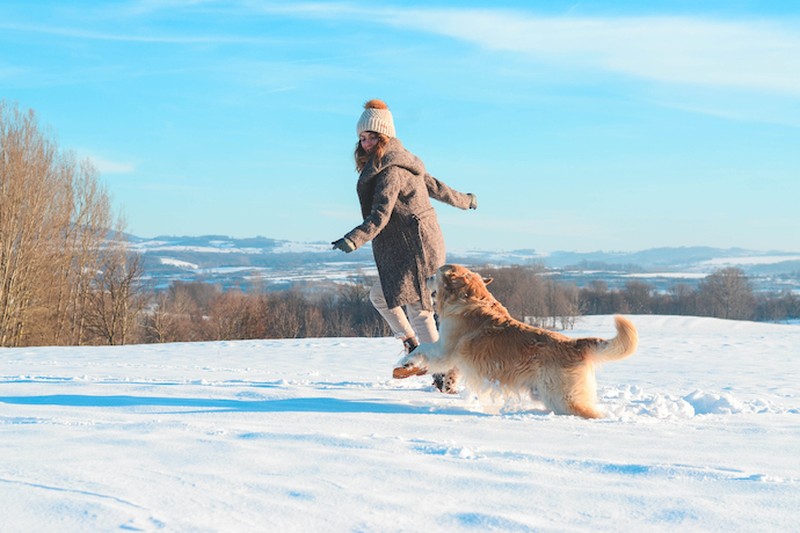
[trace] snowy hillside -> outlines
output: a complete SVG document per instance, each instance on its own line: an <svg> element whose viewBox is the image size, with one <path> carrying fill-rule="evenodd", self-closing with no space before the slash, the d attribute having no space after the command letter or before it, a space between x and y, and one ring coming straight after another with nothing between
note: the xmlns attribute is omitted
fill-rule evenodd
<svg viewBox="0 0 800 533"><path fill-rule="evenodd" d="M682 317L633 316L642 340L634 357L599 368L598 381L606 419L593 421L548 414L535 404L480 405L467 393L448 397L433 391L426 376L400 381L389 378L401 348L396 340L359 338L275 340L113 347L0 349L0 490L2 531L650 531L790 531L800 521L800 380L800 327ZM610 335L614 331L611 316L582 318L572 335Z"/></svg>

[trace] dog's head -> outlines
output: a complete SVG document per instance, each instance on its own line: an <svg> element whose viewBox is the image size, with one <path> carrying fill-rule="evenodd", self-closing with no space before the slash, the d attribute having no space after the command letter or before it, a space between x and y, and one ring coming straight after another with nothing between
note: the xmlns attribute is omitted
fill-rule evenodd
<svg viewBox="0 0 800 533"><path fill-rule="evenodd" d="M436 277L436 283L435 298L437 310L440 311L450 304L475 300L493 299L486 286L491 283L492 278L485 278L461 265L447 264L439 268Z"/></svg>

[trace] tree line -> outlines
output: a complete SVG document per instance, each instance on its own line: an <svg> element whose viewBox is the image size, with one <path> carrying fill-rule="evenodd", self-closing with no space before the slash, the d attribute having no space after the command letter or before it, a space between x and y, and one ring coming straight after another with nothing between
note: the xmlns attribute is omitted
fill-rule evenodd
<svg viewBox="0 0 800 533"><path fill-rule="evenodd" d="M152 305L141 312L140 329L140 343L282 338L334 337L370 337L391 335L390 331L369 300L370 283L355 281L327 287L323 290L286 289L278 291L263 291L245 292L239 289L225 290L218 286L199 282L173 282L169 289L153 295Z"/></svg>
<svg viewBox="0 0 800 533"><path fill-rule="evenodd" d="M744 271L734 266L717 270L707 276L695 288L685 283L677 283L667 291L656 291L654 287L642 281L628 281L622 289L610 290L604 282L595 282L579 290L580 308L582 314L600 314L619 313L703 316L737 320L782 321L800 318L800 296L789 290L777 292L755 292Z"/></svg>
<svg viewBox="0 0 800 533"><path fill-rule="evenodd" d="M369 301L369 292L374 280L367 276L358 276L345 283L327 284L276 291L258 291L224 290L219 286L196 282L174 282L168 290L148 295L150 304L140 312L136 338L143 343L274 338L339 337L370 337L392 335ZM744 272L737 268L725 268L710 274L695 287L679 284L669 291L661 293L642 281L630 281L622 289L609 289L605 284L597 282L583 288L556 282L542 266L477 268L483 276L493 278L488 288L513 316L530 324L551 329L572 329L577 316L589 314L665 314L715 317L728 319L774 321L800 317L800 297L788 291L777 293L755 293Z"/></svg>
<svg viewBox="0 0 800 533"><path fill-rule="evenodd" d="M0 346L114 344L269 338L385 336L391 333L368 299L373 279L355 275L349 282L277 291L257 290L245 292L202 283L174 283L166 290L151 290L144 281L141 257L131 252L123 236L124 222L112 214L108 194L98 181L97 171L89 161L78 161L72 153L62 151L37 124L36 116L0 101ZM679 284L665 294L640 281L632 281L617 291L598 281L585 288L555 282L542 266L516 267L477 268L483 276L494 278L489 288L514 317L534 325L556 329L570 329L579 314L646 313L712 316L731 319L778 320L800 317L800 298L788 290L778 294L755 294L743 271L732 267L709 274L697 287Z"/></svg>

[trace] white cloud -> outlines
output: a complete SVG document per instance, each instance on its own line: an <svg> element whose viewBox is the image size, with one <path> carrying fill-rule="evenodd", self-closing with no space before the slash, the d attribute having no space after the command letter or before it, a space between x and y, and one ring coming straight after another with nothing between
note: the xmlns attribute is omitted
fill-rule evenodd
<svg viewBox="0 0 800 533"><path fill-rule="evenodd" d="M721 86L800 95L800 23L797 19L742 21L683 16L598 17L536 16L528 12L492 9L359 8L344 4L297 3L277 9L269 7L260 11L305 17L358 20L443 35L493 50L520 53L538 61L580 68L588 68L662 82L710 86Z"/></svg>
<svg viewBox="0 0 800 533"><path fill-rule="evenodd" d="M441 34L492 49L521 53L542 61L593 68L663 82L748 88L800 95L800 33L797 29L774 22L733 22L684 17L574 18L534 17L519 13L495 11L417 10L413 11L393 11L388 20L395 24Z"/></svg>
<svg viewBox="0 0 800 533"><path fill-rule="evenodd" d="M88 157L92 163L101 174L127 174L135 172L135 166L133 163L114 161L93 155Z"/></svg>

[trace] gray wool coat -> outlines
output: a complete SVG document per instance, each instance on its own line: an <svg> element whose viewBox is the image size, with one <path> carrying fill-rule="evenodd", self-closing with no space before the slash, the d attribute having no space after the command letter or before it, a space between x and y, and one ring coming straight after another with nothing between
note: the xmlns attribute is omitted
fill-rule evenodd
<svg viewBox="0 0 800 533"><path fill-rule="evenodd" d="M426 282L445 261L445 242L430 197L464 210L470 206L471 196L453 189L428 174L423 163L417 156L406 150L398 139L391 138L381 161L370 160L361 172L357 184L357 192L364 221L344 236L358 247L371 240L373 253L386 300L390 308L420 301L424 309L431 309L430 294Z"/></svg>

